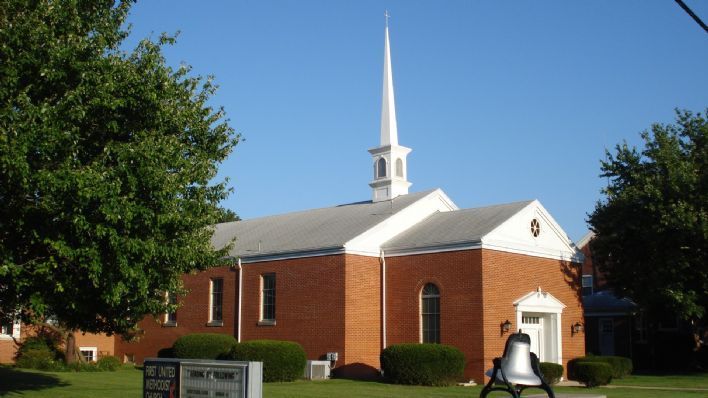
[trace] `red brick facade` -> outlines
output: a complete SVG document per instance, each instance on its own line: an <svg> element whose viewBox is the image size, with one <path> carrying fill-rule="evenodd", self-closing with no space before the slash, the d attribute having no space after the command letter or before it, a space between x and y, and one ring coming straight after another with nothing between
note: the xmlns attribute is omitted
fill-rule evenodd
<svg viewBox="0 0 708 398"><path fill-rule="evenodd" d="M500 323L507 319L513 322L512 331L517 329L514 301L540 287L565 305L561 317L562 362L584 354L584 337L571 335L571 324L582 319L579 284L579 264L490 250L477 249L386 258L386 343L421 342L420 293L425 283L434 283L440 290L441 343L453 345L462 350L467 360L465 376L479 382L483 380L483 371L491 366L492 358L500 355L508 334L500 333ZM336 374L348 377L374 377L377 373L382 342L381 279L382 267L378 258L353 255L326 256L242 264L243 282L241 340L274 339L295 341L303 346L309 359L321 359L329 352L339 352ZM217 268L198 274L183 277L189 291L177 313L177 327L166 327L151 317L140 324L146 333L138 343L116 342L116 355L133 358L139 364L145 357L156 356L160 349L170 347L176 338L186 333L211 332L238 335L238 268L234 266ZM276 280L276 324L261 323L261 276L274 273ZM208 326L209 302L209 284L211 278L224 278L223 326Z"/></svg>

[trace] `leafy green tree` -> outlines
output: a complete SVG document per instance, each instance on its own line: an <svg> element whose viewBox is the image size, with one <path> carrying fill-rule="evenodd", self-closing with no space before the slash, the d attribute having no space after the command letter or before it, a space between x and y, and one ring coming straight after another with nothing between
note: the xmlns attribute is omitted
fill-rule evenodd
<svg viewBox="0 0 708 398"><path fill-rule="evenodd" d="M162 55L162 46L172 44L175 39L163 35L158 41L144 40L128 53L119 48L129 33L122 27L133 1L87 0L0 0L0 317L8 318L19 312L26 322L39 322L50 316L67 329L131 335L144 315L166 312L165 291L181 291L180 275L215 265L224 254L210 247L211 226L222 216L218 203L229 194L224 182L213 183L218 164L226 158L240 138L225 121L223 109L213 109L208 103L216 88L209 79L191 75L188 67L170 68Z"/></svg>
<svg viewBox="0 0 708 398"><path fill-rule="evenodd" d="M233 210L229 209L222 208L221 211L222 212L218 220L217 221L218 223L222 223L236 221L240 221L241 219Z"/></svg>
<svg viewBox="0 0 708 398"><path fill-rule="evenodd" d="M641 134L645 148L640 151L625 144L617 146L614 156L607 151L608 159L602 163L602 176L608 178L608 185L603 191L606 197L598 203L588 222L597 235L591 243L593 259L605 274L608 284L620 295L632 298L653 317L662 314L676 314L686 320L698 320L705 316L708 305L708 124L703 116L686 111L677 111L676 124L663 125L656 124Z"/></svg>

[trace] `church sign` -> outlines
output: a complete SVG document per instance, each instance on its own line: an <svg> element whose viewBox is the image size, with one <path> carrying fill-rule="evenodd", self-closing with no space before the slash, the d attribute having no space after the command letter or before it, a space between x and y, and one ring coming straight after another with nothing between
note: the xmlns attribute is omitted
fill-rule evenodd
<svg viewBox="0 0 708 398"><path fill-rule="evenodd" d="M213 397L236 398L262 398L262 362L197 360L193 359L161 359L149 358L144 361L143 398L200 398Z"/></svg>

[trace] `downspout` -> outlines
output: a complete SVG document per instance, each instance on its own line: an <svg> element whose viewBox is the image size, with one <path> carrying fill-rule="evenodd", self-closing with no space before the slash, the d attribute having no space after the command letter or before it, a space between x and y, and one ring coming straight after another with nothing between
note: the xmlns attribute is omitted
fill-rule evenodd
<svg viewBox="0 0 708 398"><path fill-rule="evenodd" d="M383 249L381 249L380 254L380 259L382 272L381 281L382 286L381 290L382 292L381 305L382 311L381 309L382 338L382 350L387 347L386 334L386 277L386 264L385 257Z"/></svg>
<svg viewBox="0 0 708 398"><path fill-rule="evenodd" d="M237 342L241 343L242 309L242 285L243 287L242 279L242 275L243 271L242 267L241 258L238 258L237 262L238 272L238 282L239 280L238 289L238 313L237 336Z"/></svg>

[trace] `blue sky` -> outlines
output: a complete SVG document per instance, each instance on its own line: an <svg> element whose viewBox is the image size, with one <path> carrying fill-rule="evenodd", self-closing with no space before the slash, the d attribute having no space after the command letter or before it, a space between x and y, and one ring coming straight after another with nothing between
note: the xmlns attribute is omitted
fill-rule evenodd
<svg viewBox="0 0 708 398"><path fill-rule="evenodd" d="M605 150L624 140L637 146L640 132L655 123L673 123L675 107L703 112L708 106L708 36L673 0L517 1L360 0L356 1L292 0L189 1L143 0L133 7L129 20L133 25L127 48L140 38L181 31L177 44L164 50L171 65L190 64L195 74L213 75L220 88L211 102L226 109L231 125L246 138L221 166L219 180L228 177L234 192L224 204L244 219L371 199L372 161L367 149L378 146L383 58L384 10L389 9L391 46L400 144L414 149L407 159L411 192L441 187L461 209L538 198L574 241L587 232L586 217L601 196L600 162ZM698 16L708 22L708 1L685 0Z"/></svg>

